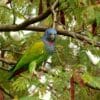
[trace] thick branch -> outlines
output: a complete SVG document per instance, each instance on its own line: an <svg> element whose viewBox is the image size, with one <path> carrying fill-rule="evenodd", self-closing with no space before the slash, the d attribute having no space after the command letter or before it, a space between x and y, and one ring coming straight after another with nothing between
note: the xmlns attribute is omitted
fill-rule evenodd
<svg viewBox="0 0 100 100"><path fill-rule="evenodd" d="M42 32L46 30L48 28L46 27L41 27L37 26L39 27L35 26L28 26L30 25L45 19L46 18L52 13L52 8L56 8L58 5L58 0L56 0L53 5L49 8L42 14L41 15L34 18L28 19L20 24L16 25L0 25L0 31L2 32L15 31L24 30L37 31ZM77 33L72 32L68 32L65 30L66 31L62 30L57 30L58 32L58 34L71 37L78 39L82 41L84 41L88 43L89 44L91 44L95 46L100 47L100 43L94 43L88 38L87 37Z"/></svg>
<svg viewBox="0 0 100 100"><path fill-rule="evenodd" d="M59 30L58 31L58 32L60 35L69 36L73 38L75 38L87 43L91 45L93 45L97 47L100 47L100 43L99 42L95 43L94 43L87 37L80 34L82 33L78 34L80 33L70 32L65 31L61 30L63 31Z"/></svg>
<svg viewBox="0 0 100 100"><path fill-rule="evenodd" d="M57 29L59 35L69 36L70 37L75 38L88 43L88 44L93 45L97 47L100 47L100 43L99 42L95 43L94 43L87 37L80 34L82 33L69 32L65 30L61 30ZM29 26L25 28L25 30L29 30L32 31L33 30L34 31L43 32L49 27L45 27L35 26L33 27Z"/></svg>
<svg viewBox="0 0 100 100"><path fill-rule="evenodd" d="M95 43L92 42L89 38L78 33L73 32L69 32L65 30L61 30L57 29L59 35L69 36L70 37L75 38L88 43L88 44L93 45L97 47L100 47L100 43L99 42ZM8 26L9 25L5 26L6 27L2 29L2 26L0 26L0 31L14 31L25 30L32 31L43 32L49 27L35 26L29 26L23 29L21 27L20 29L14 28L16 25L10 25ZM18 30L15 30L16 29Z"/></svg>
<svg viewBox="0 0 100 100"><path fill-rule="evenodd" d="M4 32L7 31L15 31L24 30L24 28L30 25L45 19L46 18L52 13L52 7L55 8L58 6L58 0L56 0L52 6L47 9L44 13L34 18L31 18L26 20L20 24L16 25L0 25L0 29L1 33L3 30Z"/></svg>

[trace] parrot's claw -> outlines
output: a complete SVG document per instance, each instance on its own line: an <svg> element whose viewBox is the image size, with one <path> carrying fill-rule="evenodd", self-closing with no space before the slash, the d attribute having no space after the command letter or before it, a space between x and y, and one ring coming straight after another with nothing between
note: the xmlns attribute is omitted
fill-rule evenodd
<svg viewBox="0 0 100 100"><path fill-rule="evenodd" d="M32 77L35 76L38 78L40 78L40 76L38 72L34 71L32 75Z"/></svg>

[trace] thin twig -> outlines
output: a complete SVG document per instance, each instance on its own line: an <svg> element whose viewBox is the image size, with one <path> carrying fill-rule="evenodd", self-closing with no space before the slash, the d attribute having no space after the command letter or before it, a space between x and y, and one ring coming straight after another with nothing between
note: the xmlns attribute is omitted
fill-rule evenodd
<svg viewBox="0 0 100 100"><path fill-rule="evenodd" d="M2 67L0 67L0 69L5 71L9 71L10 70Z"/></svg>
<svg viewBox="0 0 100 100"><path fill-rule="evenodd" d="M12 52L16 54L22 55L23 53L13 50L2 48L4 49L0 48L1 51L5 51Z"/></svg>
<svg viewBox="0 0 100 100"><path fill-rule="evenodd" d="M59 0L57 0L51 8L53 16L53 28L56 28L57 17L57 13L55 9L55 6L58 1Z"/></svg>
<svg viewBox="0 0 100 100"><path fill-rule="evenodd" d="M1 61L7 64L11 65L15 65L17 62L16 61L12 61L2 58L0 58L0 62Z"/></svg>

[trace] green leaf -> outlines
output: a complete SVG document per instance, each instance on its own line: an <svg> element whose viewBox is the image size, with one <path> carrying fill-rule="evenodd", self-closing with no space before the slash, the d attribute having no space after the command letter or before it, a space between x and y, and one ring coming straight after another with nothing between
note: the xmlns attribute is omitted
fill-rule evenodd
<svg viewBox="0 0 100 100"><path fill-rule="evenodd" d="M95 13L97 25L99 26L100 24L100 6L97 6L93 9L95 9Z"/></svg>
<svg viewBox="0 0 100 100"><path fill-rule="evenodd" d="M37 95L31 96L25 96L18 99L20 100L39 100L39 98L38 93Z"/></svg>
<svg viewBox="0 0 100 100"><path fill-rule="evenodd" d="M27 87L30 83L29 84L30 81L28 79L21 76L22 77L18 77L12 84L12 87L14 91L19 92L17 91L21 92L27 89Z"/></svg>
<svg viewBox="0 0 100 100"><path fill-rule="evenodd" d="M99 88L100 88L100 77L93 76L88 73L85 73L83 76L83 78L84 82L96 88L96 87Z"/></svg>

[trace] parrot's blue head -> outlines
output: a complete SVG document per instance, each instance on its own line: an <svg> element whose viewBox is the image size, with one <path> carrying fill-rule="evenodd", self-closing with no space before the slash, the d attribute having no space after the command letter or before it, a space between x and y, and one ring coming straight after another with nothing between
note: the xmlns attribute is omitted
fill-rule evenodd
<svg viewBox="0 0 100 100"><path fill-rule="evenodd" d="M53 42L55 41L57 35L57 31L53 28L48 28L45 32L44 36L43 37L46 41Z"/></svg>
<svg viewBox="0 0 100 100"><path fill-rule="evenodd" d="M48 52L48 53L52 54L55 50L55 40L57 35L57 31L53 28L48 28L45 32L43 38L43 40L45 44L46 49Z"/></svg>

